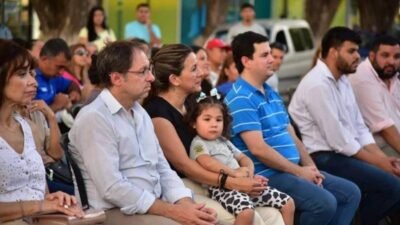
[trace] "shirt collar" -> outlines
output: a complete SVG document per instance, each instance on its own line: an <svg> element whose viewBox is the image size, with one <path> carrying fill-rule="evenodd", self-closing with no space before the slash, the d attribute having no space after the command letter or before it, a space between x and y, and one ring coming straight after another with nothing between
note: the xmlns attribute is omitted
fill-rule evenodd
<svg viewBox="0 0 400 225"><path fill-rule="evenodd" d="M118 112L119 110L123 109L123 107L118 101L111 93L107 88L104 88L100 94L100 96L103 101L112 114L114 114Z"/></svg>
<svg viewBox="0 0 400 225"><path fill-rule="evenodd" d="M263 95L268 96L268 95L272 90L272 88L264 82L263 85L264 91L265 89L265 94L264 94L259 90L242 78L242 76L239 76L239 77L236 82L236 83L239 87L241 86L247 90L252 93L260 93L258 94Z"/></svg>
<svg viewBox="0 0 400 225"><path fill-rule="evenodd" d="M321 70L323 76L336 83L343 81L344 77L345 77L344 75L340 76L340 77L336 82L336 80L332 73L328 67L322 60L318 59L316 66Z"/></svg>

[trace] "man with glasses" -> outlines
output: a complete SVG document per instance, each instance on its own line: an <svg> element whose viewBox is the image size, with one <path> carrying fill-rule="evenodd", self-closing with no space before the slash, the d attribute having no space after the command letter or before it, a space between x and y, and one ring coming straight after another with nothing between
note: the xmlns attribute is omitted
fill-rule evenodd
<svg viewBox="0 0 400 225"><path fill-rule="evenodd" d="M80 111L69 134L71 152L82 172L88 195L89 204L91 208L106 210L107 221L105 225L163 224L167 225L180 223L187 224L216 224L216 215L214 211L205 207L204 204L195 204L192 199L191 190L187 189L174 171L170 168L157 139L151 119L138 101L147 95L154 79L148 59L138 43L127 41L114 42L107 46L99 53L96 64L101 85L105 87L96 99ZM149 214L147 215L133 215L135 214Z"/></svg>
<svg viewBox="0 0 400 225"><path fill-rule="evenodd" d="M55 112L70 108L72 104L80 100L80 87L73 82L59 75L65 70L71 58L71 53L69 48L65 41L59 38L47 40L40 53L38 61L38 67L35 71L38 84L36 99L43 99L51 108Z"/></svg>

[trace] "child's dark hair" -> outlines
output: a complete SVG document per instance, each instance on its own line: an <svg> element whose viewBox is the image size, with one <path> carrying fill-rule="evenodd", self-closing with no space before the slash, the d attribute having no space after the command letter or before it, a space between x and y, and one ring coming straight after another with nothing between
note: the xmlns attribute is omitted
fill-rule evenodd
<svg viewBox="0 0 400 225"><path fill-rule="evenodd" d="M220 100L213 96L208 96L203 99L202 99L189 110L186 116L186 120L188 124L192 127L203 110L208 108L210 107L214 107L216 106L220 108L222 113L223 119L223 127L222 136L227 139L230 139L230 131L232 119L231 115L229 113L228 107Z"/></svg>

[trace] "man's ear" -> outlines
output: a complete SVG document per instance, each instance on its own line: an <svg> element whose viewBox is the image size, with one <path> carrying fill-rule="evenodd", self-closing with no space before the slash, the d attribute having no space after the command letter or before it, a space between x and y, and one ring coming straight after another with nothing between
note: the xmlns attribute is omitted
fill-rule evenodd
<svg viewBox="0 0 400 225"><path fill-rule="evenodd" d="M242 56L241 58L241 62L242 62L244 68L246 68L249 63L250 63L251 59L246 56Z"/></svg>
<svg viewBox="0 0 400 225"><path fill-rule="evenodd" d="M372 51L370 51L368 55L368 57L370 61L374 61L376 56L376 53Z"/></svg>
<svg viewBox="0 0 400 225"><path fill-rule="evenodd" d="M121 73L116 72L112 72L110 75L110 80L112 85L115 86L121 86L122 82L123 84L124 79L125 79Z"/></svg>

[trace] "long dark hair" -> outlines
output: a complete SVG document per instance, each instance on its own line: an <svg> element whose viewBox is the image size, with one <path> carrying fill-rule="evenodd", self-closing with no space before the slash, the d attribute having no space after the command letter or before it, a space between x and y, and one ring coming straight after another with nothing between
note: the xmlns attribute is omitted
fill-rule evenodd
<svg viewBox="0 0 400 225"><path fill-rule="evenodd" d="M93 19L94 15L96 11L100 11L103 13L104 17L104 19L101 25L103 29L108 30L106 23L105 11L104 11L103 7L99 6L95 6L90 10L87 22L88 37L88 41L90 42L95 41L98 37L97 33L96 33L94 24Z"/></svg>
<svg viewBox="0 0 400 225"><path fill-rule="evenodd" d="M11 41L4 40L0 39L0 50L1 48L0 55L0 107L3 103L4 99L4 90L11 75L17 71L17 70L30 68L31 69L35 68L36 65L33 57L26 49Z"/></svg>

